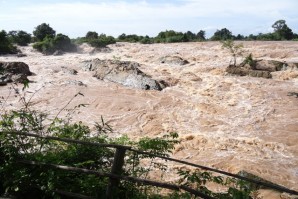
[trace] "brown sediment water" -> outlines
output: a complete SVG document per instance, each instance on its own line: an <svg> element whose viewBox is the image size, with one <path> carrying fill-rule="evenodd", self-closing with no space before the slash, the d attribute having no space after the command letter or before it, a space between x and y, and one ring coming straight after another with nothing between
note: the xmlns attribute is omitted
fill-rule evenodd
<svg viewBox="0 0 298 199"><path fill-rule="evenodd" d="M159 136L172 131L178 132L182 142L176 146L173 157L179 159L236 173L241 170L245 170L266 179L298 191L298 99L293 96L288 96L288 92L298 92L298 70L294 68L273 73L273 79L231 76L225 73L225 69L228 65L231 58L228 52L222 49L219 42L199 42L197 43L157 44L148 45L124 43L111 44L112 53L97 53L89 54L93 50L87 45L82 45L80 53L68 53L62 56L44 56L33 50L31 46L21 48L28 57L1 56L0 61L24 61L36 75L28 78L33 81L28 87L28 96L43 86L34 96L31 101L34 108L45 111L54 116L78 91L85 95L73 99L67 108L71 108L83 103L88 105L77 110L72 116L75 121L80 120L91 126L102 117L113 126L115 132L112 136L118 136L126 134L133 139L149 136ZM85 60L90 60L96 58L135 61L141 64L141 70L156 79L169 81L173 85L161 91L142 90L125 87L114 83L99 80L92 76L92 72L81 70ZM298 42L261 42L243 42L246 55L252 52L253 58L292 62L298 63ZM161 63L159 59L165 56L178 56L190 62L183 66ZM5 108L19 107L19 100L11 94ZM8 97L9 92L9 86L0 87L0 96ZM71 75L70 68L78 71L78 75Z"/></svg>

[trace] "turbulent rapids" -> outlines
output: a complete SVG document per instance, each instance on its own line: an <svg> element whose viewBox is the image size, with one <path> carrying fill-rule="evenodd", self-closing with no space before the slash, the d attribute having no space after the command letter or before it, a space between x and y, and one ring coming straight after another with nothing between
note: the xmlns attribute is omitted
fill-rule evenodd
<svg viewBox="0 0 298 199"><path fill-rule="evenodd" d="M67 107L71 108L82 103L89 105L80 109L74 114L73 119L91 125L100 120L101 116L112 125L115 131L111 136L119 136L125 134L134 139L146 136L158 136L168 132L178 132L182 142L176 146L173 157L235 173L241 170L245 170L276 183L298 190L298 98L288 94L298 92L298 69L294 67L272 72L272 78L268 79L248 76L237 76L229 75L226 71L231 58L227 51L223 51L219 42L200 42L196 43L160 44L144 45L140 44L118 43L109 46L110 52L94 52L90 46L84 44L80 48L80 53L68 53L61 56L45 56L33 50L31 46L22 48L22 52L28 56L18 57L10 55L0 57L0 61L9 62L15 61L27 63L34 75L28 77L29 81L28 96L38 90L32 99L31 104L35 108L54 115L78 92L85 95L74 99ZM129 61L139 63L139 68L147 77L167 85L162 89L149 90L124 86L116 82L97 79L92 71L84 70L87 61L96 59L118 61ZM244 42L244 49L247 54L252 53L255 59L271 60L292 63L298 63L298 42ZM8 105L10 109L20 106L19 101L10 92L10 84L0 87L0 96L8 97ZM239 58L238 62L244 61Z"/></svg>

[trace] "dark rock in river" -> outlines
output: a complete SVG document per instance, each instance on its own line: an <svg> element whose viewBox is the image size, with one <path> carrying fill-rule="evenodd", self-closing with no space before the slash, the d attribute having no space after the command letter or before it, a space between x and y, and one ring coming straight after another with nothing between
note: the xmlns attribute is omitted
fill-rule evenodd
<svg viewBox="0 0 298 199"><path fill-rule="evenodd" d="M189 63L187 60L185 60L178 56L167 56L160 58L160 62L163 63L173 65L178 65L180 66L185 65Z"/></svg>
<svg viewBox="0 0 298 199"><path fill-rule="evenodd" d="M10 82L23 83L26 79L26 81L28 80L27 77L28 76L32 75L31 71L29 70L29 66L26 64L22 62L0 62L0 85L5 85Z"/></svg>
<svg viewBox="0 0 298 199"><path fill-rule="evenodd" d="M144 73L139 69L140 65L136 62L125 61L111 60L105 60L95 59L87 62L84 67L87 70L94 71L94 76L101 80L105 80L121 84L128 87L137 88L147 90L161 90L166 86L161 83L153 79L149 76Z"/></svg>
<svg viewBox="0 0 298 199"><path fill-rule="evenodd" d="M242 76L262 77L265 78L272 78L271 72L282 71L280 70L285 70L290 67L291 68L293 68L293 66L297 66L293 63L289 63L272 60L253 60L251 63L243 62L240 64L235 66L233 65L229 65L226 70L228 73L237 75Z"/></svg>

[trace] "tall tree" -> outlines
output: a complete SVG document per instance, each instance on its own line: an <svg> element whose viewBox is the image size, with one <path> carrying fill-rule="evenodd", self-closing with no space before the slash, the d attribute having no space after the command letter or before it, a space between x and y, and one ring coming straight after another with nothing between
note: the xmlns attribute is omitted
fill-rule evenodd
<svg viewBox="0 0 298 199"><path fill-rule="evenodd" d="M8 33L9 39L13 42L11 43L15 43L21 46L25 46L29 44L31 41L31 35L28 33L24 31L20 30L21 31L11 31Z"/></svg>
<svg viewBox="0 0 298 199"><path fill-rule="evenodd" d="M184 33L185 39L188 41L192 41L196 39L196 35L190 31L186 31L188 32Z"/></svg>
<svg viewBox="0 0 298 199"><path fill-rule="evenodd" d="M94 31L88 31L85 37L87 38L85 39L97 39L98 37L98 33Z"/></svg>
<svg viewBox="0 0 298 199"><path fill-rule="evenodd" d="M232 39L233 37L232 32L227 29L228 28L224 28L220 30L217 30L211 38L211 40L215 41L220 40L225 40Z"/></svg>
<svg viewBox="0 0 298 199"><path fill-rule="evenodd" d="M52 28L48 25L50 24L43 23L39 25L38 25L33 32L33 34L36 38L38 41L42 41L43 39L47 37L54 38L56 33L56 31Z"/></svg>
<svg viewBox="0 0 298 199"><path fill-rule="evenodd" d="M7 34L6 31L2 30L1 32L0 30L0 54L16 53L16 48L14 47L9 39Z"/></svg>
<svg viewBox="0 0 298 199"><path fill-rule="evenodd" d="M282 40L289 40L293 39L294 34L293 34L292 30L288 27L285 20L279 20L275 22L272 26L273 30L274 28L274 32L277 36L277 39Z"/></svg>
<svg viewBox="0 0 298 199"><path fill-rule="evenodd" d="M203 30L201 30L197 33L196 37L197 35L197 39L205 41L203 40L206 40L205 34L207 33Z"/></svg>

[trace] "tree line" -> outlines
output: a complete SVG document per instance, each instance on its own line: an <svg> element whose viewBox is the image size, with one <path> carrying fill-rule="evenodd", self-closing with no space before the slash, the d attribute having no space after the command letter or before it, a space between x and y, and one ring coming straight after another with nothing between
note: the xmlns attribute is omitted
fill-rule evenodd
<svg viewBox="0 0 298 199"><path fill-rule="evenodd" d="M59 50L66 52L76 51L76 44L87 43L94 47L100 48L117 42L138 42L143 44L162 43L188 42L205 41L237 40L261 40L265 41L292 40L298 40L298 34L293 33L292 29L288 27L285 20L277 20L272 26L274 32L268 33L260 33L256 35L251 34L246 36L240 34L234 35L229 29L225 28L218 30L208 39L206 37L206 33L203 29L196 33L189 31L183 33L172 30L161 31L157 36L153 37L145 36L141 36L134 34L127 35L124 33L115 38L112 36L108 36L105 34L99 34L94 31L87 32L85 36L74 39L71 39L66 35L60 33L56 35L56 32L49 24L43 23L37 26L33 32L33 35L22 30L5 32L5 30L0 31L0 54L17 53L18 51L15 45L24 46L28 45L30 43L34 43L33 48L44 54L51 54L56 51Z"/></svg>

